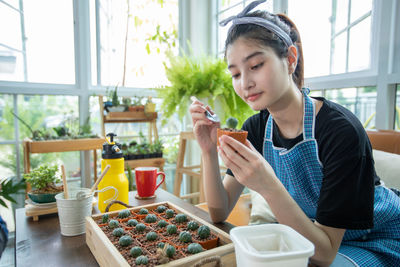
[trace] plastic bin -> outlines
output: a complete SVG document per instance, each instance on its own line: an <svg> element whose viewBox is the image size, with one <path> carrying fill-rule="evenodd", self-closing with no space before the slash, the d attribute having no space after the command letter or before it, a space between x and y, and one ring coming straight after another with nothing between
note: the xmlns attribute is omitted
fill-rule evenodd
<svg viewBox="0 0 400 267"><path fill-rule="evenodd" d="M308 258L314 254L314 245L308 240L290 227L282 224L263 224L258 225L235 227L230 232L230 236L234 244L237 264L238 267L246 266L259 267L257 266L280 267L299 267L308 265Z"/></svg>

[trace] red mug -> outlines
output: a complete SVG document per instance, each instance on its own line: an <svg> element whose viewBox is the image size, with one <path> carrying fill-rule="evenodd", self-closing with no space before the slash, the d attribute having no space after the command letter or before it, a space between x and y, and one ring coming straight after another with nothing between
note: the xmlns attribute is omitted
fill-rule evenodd
<svg viewBox="0 0 400 267"><path fill-rule="evenodd" d="M164 182L165 178L165 173L163 172L157 172L157 168L155 167L137 167L139 168L135 168L135 177L137 189L138 196L141 197L152 197L154 194L157 188ZM155 183L157 182L157 177L162 174L162 179L160 183L159 184Z"/></svg>

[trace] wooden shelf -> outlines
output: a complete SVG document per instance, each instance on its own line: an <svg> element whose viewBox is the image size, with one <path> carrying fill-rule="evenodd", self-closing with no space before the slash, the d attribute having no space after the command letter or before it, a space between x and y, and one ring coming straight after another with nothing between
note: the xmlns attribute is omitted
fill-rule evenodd
<svg viewBox="0 0 400 267"><path fill-rule="evenodd" d="M165 159L163 158L148 158L146 159L129 160L125 160L125 168L129 167L128 166L132 169L136 168L137 167L144 167L148 166L161 168L159 169L162 171L163 171L163 167L165 163Z"/></svg>
<svg viewBox="0 0 400 267"><path fill-rule="evenodd" d="M135 111L129 112L131 111L127 111L125 112L110 112L106 114L108 115L104 115L104 123L108 123L129 122L149 122L153 121L157 119L157 112L146 113L143 111Z"/></svg>
<svg viewBox="0 0 400 267"><path fill-rule="evenodd" d="M102 146L106 139L102 138L90 138L80 139L58 140L34 141L30 139L25 139L24 142L26 142L29 147L29 153L45 153L60 152L77 151L81 151L97 149L102 149Z"/></svg>

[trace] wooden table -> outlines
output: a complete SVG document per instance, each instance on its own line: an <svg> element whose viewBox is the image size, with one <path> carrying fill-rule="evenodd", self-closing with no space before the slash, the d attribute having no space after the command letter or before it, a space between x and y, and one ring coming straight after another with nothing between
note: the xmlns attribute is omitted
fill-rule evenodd
<svg viewBox="0 0 400 267"><path fill-rule="evenodd" d="M16 266L98 266L96 261L85 241L85 234L73 237L65 237L60 234L59 220L57 214L43 215L39 221L35 222L32 219L25 216L25 209L16 209L16 236L15 240L16 262ZM149 200L139 200L134 197L137 191L129 192L129 205L137 206L165 201L169 201L177 205L212 224L208 213L186 202L162 189L156 191L157 198ZM217 227L227 232L234 227L233 225L226 223L214 224ZM93 213L99 213L97 207Z"/></svg>

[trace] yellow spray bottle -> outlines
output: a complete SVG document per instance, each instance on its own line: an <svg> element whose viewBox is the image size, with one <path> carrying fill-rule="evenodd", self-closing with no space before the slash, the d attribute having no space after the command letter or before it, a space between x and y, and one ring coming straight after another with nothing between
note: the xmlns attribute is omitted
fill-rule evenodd
<svg viewBox="0 0 400 267"><path fill-rule="evenodd" d="M108 133L106 139L107 143L106 141L103 145L102 157L101 164L101 171L103 171L107 165L110 165L110 168L98 186L98 190L101 190L107 187L112 186L118 190L118 197L115 199L125 203L129 205L129 199L128 195L129 191L129 182L125 174L124 169L124 160L123 155L121 149L121 144L114 142L114 137L117 135L113 133ZM114 190L109 190L98 193L98 207L100 212L104 213L107 206L109 202L114 196ZM119 204L115 204L110 207L109 211L125 209L125 207Z"/></svg>

